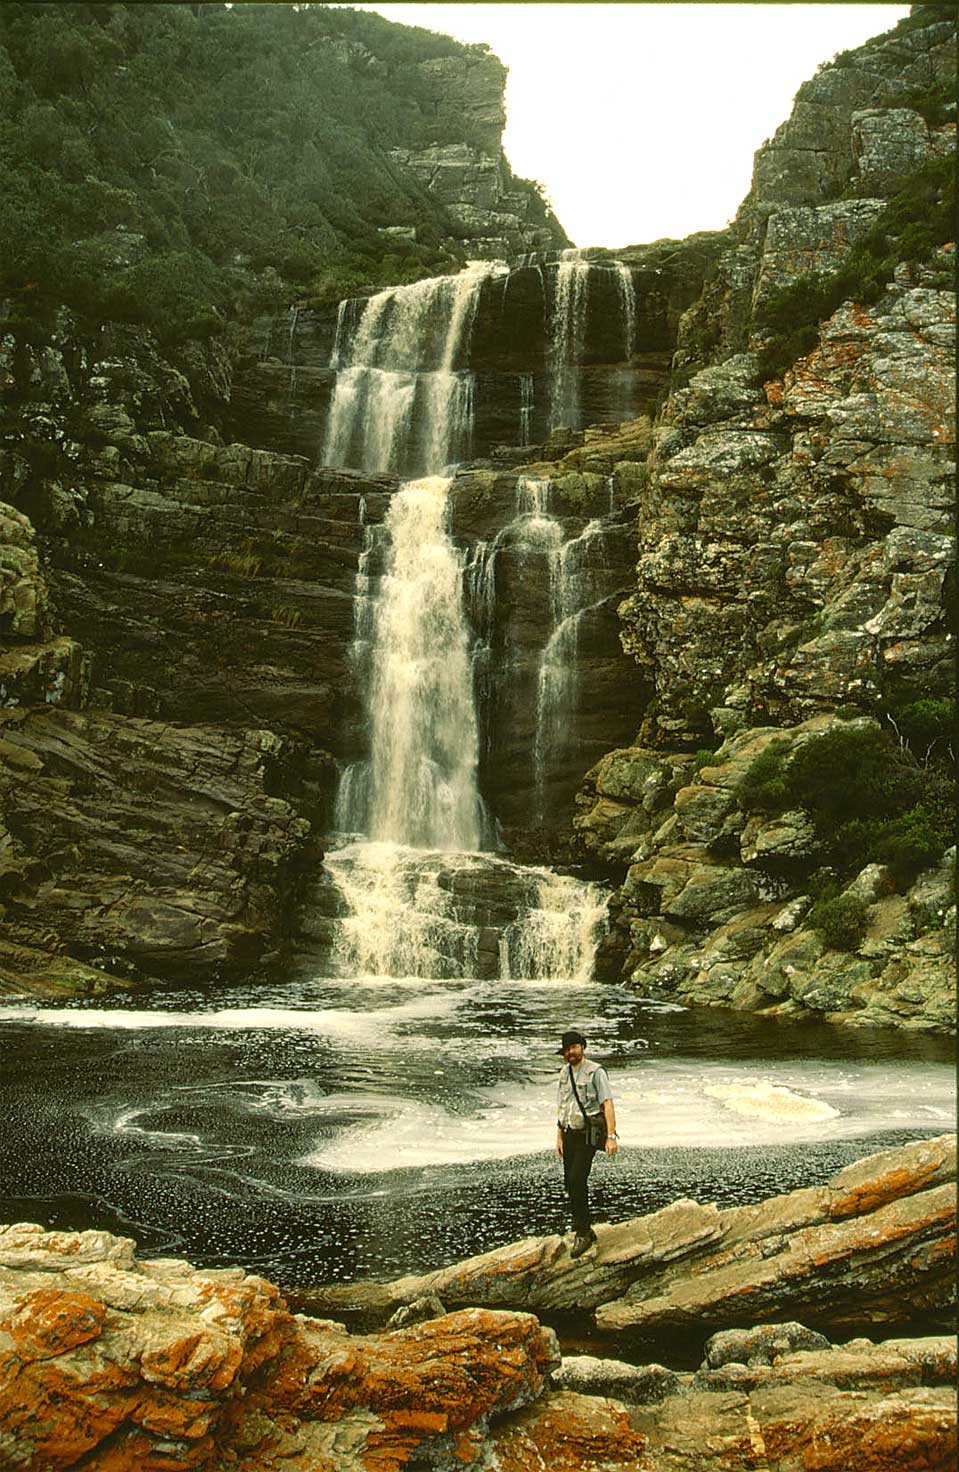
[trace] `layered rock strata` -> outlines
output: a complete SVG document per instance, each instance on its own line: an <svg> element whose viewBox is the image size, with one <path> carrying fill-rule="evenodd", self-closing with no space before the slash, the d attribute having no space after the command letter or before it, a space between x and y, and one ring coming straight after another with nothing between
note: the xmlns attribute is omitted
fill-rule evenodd
<svg viewBox="0 0 959 1472"><path fill-rule="evenodd" d="M717 1329L798 1317L815 1328L869 1329L874 1325L905 1326L922 1317L945 1313L952 1294L955 1257L955 1135L949 1135L869 1156L837 1173L825 1186L799 1190L755 1205L726 1209L682 1199L649 1216L597 1228L597 1247L574 1261L561 1237L527 1239L440 1270L383 1284L361 1284L312 1290L304 1301L321 1312L357 1312L379 1316L425 1295L437 1295L446 1306L469 1303L536 1311L592 1310L601 1328L651 1333L706 1325Z"/></svg>
<svg viewBox="0 0 959 1472"><path fill-rule="evenodd" d="M292 930L305 872L318 861L309 825L281 793L295 793L309 773L309 753L268 731L176 726L97 711L18 707L0 710L0 886L4 919L0 951L0 991L95 993L145 977L177 980L234 976L266 958Z"/></svg>
<svg viewBox="0 0 959 1472"><path fill-rule="evenodd" d="M777 1472L815 1468L946 1472L956 1449L955 1342L948 1336L831 1341L815 1329L780 1312L772 1322L713 1334L697 1371L576 1355L561 1359L555 1335L529 1313L470 1307L449 1314L441 1301L423 1300L380 1333L351 1335L337 1322L291 1313L273 1284L235 1268L200 1271L181 1261L138 1261L131 1241L102 1232L46 1232L36 1225L0 1226L0 1450L5 1468L121 1472L137 1467L238 1468L240 1472L334 1472L496 1466L504 1472L577 1472L587 1464L604 1472L728 1472L753 1464ZM890 1206L916 1185L929 1197L948 1168L942 1142L930 1142L851 1166L826 1188L833 1219ZM647 1218L666 1260L679 1261L678 1217L664 1231ZM781 1230L803 1214L785 1198L769 1204Z"/></svg>

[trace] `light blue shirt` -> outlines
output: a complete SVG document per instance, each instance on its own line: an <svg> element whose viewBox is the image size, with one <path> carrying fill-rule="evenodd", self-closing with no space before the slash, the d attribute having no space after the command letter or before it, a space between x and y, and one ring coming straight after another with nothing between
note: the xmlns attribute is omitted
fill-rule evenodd
<svg viewBox="0 0 959 1472"><path fill-rule="evenodd" d="M603 1113L603 1103L613 1097L605 1068L585 1057L573 1074L578 1094L587 1115L594 1116ZM586 1127L584 1118L570 1084L570 1065L564 1064L559 1073L557 1103L557 1123L562 1128L582 1130Z"/></svg>

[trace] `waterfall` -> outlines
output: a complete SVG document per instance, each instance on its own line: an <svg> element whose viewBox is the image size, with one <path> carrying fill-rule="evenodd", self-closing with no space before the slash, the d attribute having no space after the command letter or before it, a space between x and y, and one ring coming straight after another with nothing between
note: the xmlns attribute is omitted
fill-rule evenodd
<svg viewBox="0 0 959 1472"><path fill-rule="evenodd" d="M370 756L342 770L336 805L336 828L344 841L327 855L324 866L335 883L341 912L330 921L330 958L336 975L588 979L604 902L599 888L538 869L523 868L482 849L490 827L478 786L480 734L477 712L492 676L496 554L506 531L524 556L545 558L550 587L562 566L563 528L549 510L549 483L519 479L514 519L489 545L478 544L468 565L448 534L449 478L436 474L467 447L472 424L473 376L463 368L481 285L504 266L481 262L461 274L390 289L371 297L357 314L341 303L331 361L337 374L323 454L325 464L410 476L392 496L382 524L368 523L361 500L362 549L355 579L355 620L350 663L365 700ZM581 349L582 293L563 287L563 354L576 357ZM528 440L533 408L533 379L521 377L521 425ZM474 615L471 630L463 601Z"/></svg>
<svg viewBox="0 0 959 1472"><path fill-rule="evenodd" d="M349 316L350 300L346 299L339 303L338 308L333 347L331 353L329 367L336 369L340 369L344 350L347 324Z"/></svg>
<svg viewBox="0 0 959 1472"><path fill-rule="evenodd" d="M531 759L534 816L539 823L544 822L547 773L565 753L567 732L577 707L577 660L580 625L585 615L600 605L594 600L592 570L584 564L597 540L601 550L606 528L603 518L591 520L577 535L564 538L562 523L550 510L552 486L550 480L521 476L516 483L514 514L490 542L478 542L466 568L465 585L471 621L476 632L473 660L477 704L487 728L494 700L494 677L508 671L508 663L494 670L493 645L495 626L497 558L506 544L524 560L540 557L544 566L528 575L546 578L550 619L537 671L536 720ZM612 477L607 488L612 511Z"/></svg>
<svg viewBox="0 0 959 1472"><path fill-rule="evenodd" d="M353 831L366 831L372 839L428 849L478 850L482 839L482 806L477 786L478 736L472 696L469 640L462 604L463 561L445 530L449 479L433 477L407 483L393 496L383 530L388 541L385 572L375 602L365 588L358 600L353 653L357 664L368 663L367 701L371 738L370 759L364 770L352 768L341 785L340 815ZM370 538L361 576L367 582L366 567L377 540Z"/></svg>
<svg viewBox="0 0 959 1472"><path fill-rule="evenodd" d="M468 451L473 411L472 375L462 368L482 283L507 269L499 263L477 262L456 276L440 277L382 291L366 301L348 349L345 343L345 316L341 305L331 366L338 369L322 454L322 463L373 472L392 471L410 475L436 473Z"/></svg>
<svg viewBox="0 0 959 1472"><path fill-rule="evenodd" d="M636 297L635 286L631 269L623 263L617 262L612 266L617 276L617 283L621 304L624 340L624 359L629 362L635 350L636 322Z"/></svg>
<svg viewBox="0 0 959 1472"><path fill-rule="evenodd" d="M588 297L589 262L579 259L576 250L563 251L557 270L548 355L551 378L550 429L565 425L574 429L579 427L579 366L583 355Z"/></svg>
<svg viewBox="0 0 959 1472"><path fill-rule="evenodd" d="M534 389L533 376L529 374L520 374L519 379L520 396L519 419L519 442L522 447L530 446L532 434L532 420L534 408Z"/></svg>
<svg viewBox="0 0 959 1472"><path fill-rule="evenodd" d="M494 855L413 850L386 843L355 843L331 852L324 860L350 913L338 920L331 962L334 973L343 977L371 976L590 980L597 934L605 913L605 897L599 886L537 868L522 868Z"/></svg>
<svg viewBox="0 0 959 1472"><path fill-rule="evenodd" d="M567 733L577 708L577 661L579 630L582 619L595 605L589 601L589 577L581 561L595 539L602 539L604 529L602 520L592 520L577 537L561 543L550 569L550 586L553 620L552 629L544 647L538 671L536 721L533 754L533 779L536 816L541 823L545 818L545 787L548 768L562 756Z"/></svg>

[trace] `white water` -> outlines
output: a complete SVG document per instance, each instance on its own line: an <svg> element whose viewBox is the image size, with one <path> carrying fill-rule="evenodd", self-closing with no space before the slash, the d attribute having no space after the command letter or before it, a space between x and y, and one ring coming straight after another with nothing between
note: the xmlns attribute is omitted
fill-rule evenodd
<svg viewBox="0 0 959 1472"><path fill-rule="evenodd" d="M321 459L325 465L350 467L370 472L435 473L462 457L468 449L472 425L472 375L461 367L467 352L470 332L483 281L507 269L499 263L477 262L455 276L433 278L378 293L365 303L349 350L345 345L345 313L341 303L331 364L338 370Z"/></svg>
<svg viewBox="0 0 959 1472"><path fill-rule="evenodd" d="M333 923L332 964L337 975L582 978L588 974L604 905L595 887L498 861L500 893L490 893L492 859L480 854L491 833L478 786L479 733L474 690L490 672L497 546L479 548L468 571L446 528L449 479L434 473L406 483L393 495L383 525L366 525L355 585L354 672L365 694L370 756L343 771L337 801L337 829L349 841L329 855L326 864L346 911ZM461 274L380 292L365 304L348 348L348 311L339 311L333 355L338 371L323 459L327 463L385 472L414 462L437 473L468 445L472 413L472 376L462 370L481 285L500 265L480 262ZM526 556L545 559L554 625L573 612L559 586L564 578L562 526L548 510L548 482L519 479L510 539ZM587 263L569 260L560 267L557 362L580 355ZM531 380L522 379L521 431L528 438L533 407ZM572 687L553 678L544 701L547 713ZM464 581L476 624L469 628L464 607ZM543 761L550 743L536 742Z"/></svg>
<svg viewBox="0 0 959 1472"><path fill-rule="evenodd" d="M636 327L636 295L632 272L625 264L616 262L612 267L617 276L617 283L619 291L624 332L624 358L628 363L635 349Z"/></svg>
<svg viewBox="0 0 959 1472"><path fill-rule="evenodd" d="M549 767L562 756L568 731L577 708L578 686L578 647L580 626L584 616L594 607L589 601L590 577L583 561L592 543L597 539L602 549L603 521L596 519L589 522L580 534L561 545L551 572L551 590L553 626L543 651L538 676L536 730L534 745L534 778L537 815L542 822L545 817L545 784Z"/></svg>
<svg viewBox="0 0 959 1472"><path fill-rule="evenodd" d="M557 270L550 336L549 365L551 376L550 429L563 425L574 429L579 427L579 367L584 349L590 263L579 258L575 248L563 252Z"/></svg>
<svg viewBox="0 0 959 1472"><path fill-rule="evenodd" d="M519 379L520 393L519 424L520 437L518 443L525 448L530 445L532 436L532 425L534 409L534 386L532 374L521 374Z"/></svg>
<svg viewBox="0 0 959 1472"><path fill-rule="evenodd" d="M343 846L328 855L325 863L350 911L337 925L331 966L336 975L355 978L475 978L484 970L512 980L556 978L574 982L589 981L597 932L605 913L605 897L599 887L541 869L523 868L491 854L417 850L397 844L360 842ZM470 912L471 899L481 906L491 904L502 912L495 930L478 925Z"/></svg>
<svg viewBox="0 0 959 1472"><path fill-rule="evenodd" d="M367 703L370 727L370 761L344 775L337 818L343 831L364 831L375 840L422 848L477 850L482 842L482 807L477 786L478 736L472 697L469 640L462 604L462 558L445 531L449 479L434 477L406 483L392 497L383 530L388 546L386 567L377 596L370 597L367 565L377 537L371 528L358 577L355 661L368 664Z"/></svg>
<svg viewBox="0 0 959 1472"><path fill-rule="evenodd" d="M444 977L489 975L586 979L605 905L597 887L481 854L486 823L477 780L479 738L474 699L470 637L463 606L463 558L446 532L448 478L434 477L406 483L393 495L383 527L369 527L357 577L354 663L365 682L371 756L343 772L337 804L338 830L367 837L331 852L325 862L348 912L335 924L331 966L342 977L362 975ZM548 483L520 481L514 527L520 543L546 553L549 567L560 566L562 528L547 511ZM493 867L507 885L513 917L502 914L504 899L494 895L494 919L480 923L469 915L477 886L483 896ZM375 553L385 553L385 568L377 591L372 593L368 567ZM481 596L492 597L492 556L486 586L479 582ZM496 936L496 956L491 955L490 931Z"/></svg>

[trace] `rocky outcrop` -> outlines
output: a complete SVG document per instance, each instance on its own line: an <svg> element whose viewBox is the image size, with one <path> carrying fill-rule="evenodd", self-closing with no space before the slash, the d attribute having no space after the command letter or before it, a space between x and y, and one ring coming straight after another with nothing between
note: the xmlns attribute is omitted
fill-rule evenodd
<svg viewBox="0 0 959 1472"><path fill-rule="evenodd" d="M936 103L954 94L954 24L934 8L917 7L908 23L823 67L799 92L792 116L756 156L752 189L678 328L671 392L653 426L653 445L638 487L639 550L635 591L620 605L624 644L653 690L636 741L607 755L583 780L575 823L582 852L627 875L611 907L615 925L605 960L648 992L692 1004L824 1017L843 1023L953 1030L955 1009L953 853L913 882L867 864L842 879L849 897L867 906L862 933L839 940L805 921L815 899L810 877L832 858L807 810L756 811L739 803L736 788L752 760L777 738L792 751L836 714L886 719L911 700L954 697L955 251L911 242L887 287L846 301L819 325L818 343L776 379L763 368L774 335L764 312L793 285L832 281L874 235L892 197L924 197L919 175L955 150L955 128Z"/></svg>
<svg viewBox="0 0 959 1472"><path fill-rule="evenodd" d="M291 1316L274 1285L234 1269L200 1272L178 1261L137 1262L131 1241L100 1232L52 1233L24 1224L0 1229L0 1450L5 1468L114 1469L169 1465L185 1469L230 1466L263 1472L273 1468L354 1469L475 1465L481 1460L489 1422L521 1408L539 1396L559 1355L554 1337L531 1316L470 1310L378 1337L349 1337L339 1324Z"/></svg>
<svg viewBox="0 0 959 1472"><path fill-rule="evenodd" d="M901 1326L941 1313L951 1298L955 1247L955 1136L950 1135L870 1156L841 1171L822 1187L803 1189L753 1205L726 1209L681 1199L653 1215L598 1228L596 1249L573 1261L562 1237L527 1239L437 1271L384 1284L360 1284L311 1290L304 1300L313 1311L360 1313L382 1318L399 1305L433 1293L447 1306L468 1303L544 1312L592 1310L601 1328L650 1334L707 1325L715 1329L795 1318L815 1328L866 1329L876 1325Z"/></svg>
<svg viewBox="0 0 959 1472"><path fill-rule="evenodd" d="M97 711L13 707L0 711L0 888L4 933L0 945L0 990L61 993L101 991L139 979L230 976L262 961L291 932L306 870L318 862L309 824L281 793L297 794L309 772L308 752L266 730L226 732L215 728L176 726Z"/></svg>
<svg viewBox="0 0 959 1472"><path fill-rule="evenodd" d="M688 389L675 393L657 435L641 506L637 590L622 607L626 644L643 668L655 670L657 709L650 726L665 744L704 736L710 726L732 720L789 724L847 703L869 711L912 687L931 693L948 690L956 635L947 627L944 590L954 554L949 507L953 464L955 294L901 283L890 288L876 308L843 307L822 327L820 347L786 374L784 383L758 395L755 358L741 355L694 376Z"/></svg>
<svg viewBox="0 0 959 1472"><path fill-rule="evenodd" d="M625 879L611 904L614 937L622 947L616 965L643 993L690 1005L730 1007L778 1016L818 1016L846 1026L904 1026L947 1033L954 1028L955 850L905 886L885 867L866 864L844 891L863 903L861 934L840 939L812 927L810 877L823 863L822 835L804 808L771 812L751 808L741 786L753 762L764 752L792 753L828 732L877 729L867 718L851 723L820 715L793 727L754 727L735 733L714 752L692 756L639 746L610 752L586 777L574 823L584 852L611 865L627 865Z"/></svg>
<svg viewBox="0 0 959 1472"><path fill-rule="evenodd" d="M138 1467L237 1468L239 1472L359 1472L373 1468L499 1467L502 1472L578 1472L587 1465L611 1472L726 1472L755 1463L773 1472L810 1468L947 1472L955 1452L955 1343L951 1335L834 1341L802 1322L785 1318L717 1333L707 1340L699 1370L561 1354L555 1335L528 1313L470 1307L448 1314L441 1303L422 1301L380 1333L349 1334L338 1322L291 1313L274 1285L239 1269L198 1270L178 1260L138 1261L131 1241L102 1232L52 1232L24 1223L0 1228L0 1455L8 1468L129 1472ZM850 1166L825 1189L832 1221L903 1200L913 1186L932 1197L946 1167L939 1141ZM783 1198L765 1224L778 1234L810 1215L812 1202ZM660 1258L678 1263L681 1235L674 1226Z"/></svg>

